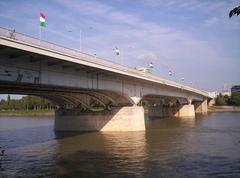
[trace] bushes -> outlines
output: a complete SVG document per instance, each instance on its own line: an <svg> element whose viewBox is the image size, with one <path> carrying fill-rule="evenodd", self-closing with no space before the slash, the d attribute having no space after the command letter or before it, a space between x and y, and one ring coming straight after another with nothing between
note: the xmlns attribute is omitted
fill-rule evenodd
<svg viewBox="0 0 240 178"><path fill-rule="evenodd" d="M229 106L230 105L240 106L240 92L234 92L236 93L232 93L231 97L228 102Z"/></svg>
<svg viewBox="0 0 240 178"><path fill-rule="evenodd" d="M221 94L216 97L215 100L215 105L220 106L228 105L235 106L240 106L240 92L234 92L236 93L232 93L231 97L230 97L226 95L225 96L221 95Z"/></svg>
<svg viewBox="0 0 240 178"><path fill-rule="evenodd" d="M25 96L18 100L9 98L11 97L10 96L9 94L7 100L3 100L3 98L0 102L0 110L36 110L47 109L51 109L54 107L52 103L46 99L35 96Z"/></svg>
<svg viewBox="0 0 240 178"><path fill-rule="evenodd" d="M215 98L215 105L220 106L227 105L228 101L228 97L226 96L224 96L221 94L219 95Z"/></svg>

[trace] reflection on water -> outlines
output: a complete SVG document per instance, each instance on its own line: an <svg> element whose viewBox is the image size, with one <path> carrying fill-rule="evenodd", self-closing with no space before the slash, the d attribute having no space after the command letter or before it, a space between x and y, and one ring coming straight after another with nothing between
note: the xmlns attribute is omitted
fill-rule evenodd
<svg viewBox="0 0 240 178"><path fill-rule="evenodd" d="M183 118L147 119L146 125L147 129L146 132L110 132L106 133L96 132L53 132L53 119L45 117L38 118L14 117L0 117L0 145L6 149L6 155L3 159L0 173L0 177L89 177L195 177L240 177L240 113L214 113L203 116L198 114L196 118Z"/></svg>
<svg viewBox="0 0 240 178"><path fill-rule="evenodd" d="M147 159L145 152L145 132L129 132L105 133L100 133L94 132L92 133L80 133L79 135L58 140L59 146L57 151L62 153L58 160L58 176L66 176L70 175L74 176L81 175L95 176L104 174L105 175L118 175L125 176L130 175L134 176L138 175L142 175L144 166L144 160Z"/></svg>

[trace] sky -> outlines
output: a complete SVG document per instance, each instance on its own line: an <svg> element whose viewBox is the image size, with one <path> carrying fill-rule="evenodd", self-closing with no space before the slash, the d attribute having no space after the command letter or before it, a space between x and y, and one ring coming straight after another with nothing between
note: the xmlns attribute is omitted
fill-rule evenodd
<svg viewBox="0 0 240 178"><path fill-rule="evenodd" d="M240 16L235 16L229 19L228 15L230 10L240 5L240 1L236 0L110 0L43 0L39 1L35 0L0 0L0 26L2 27L14 29L18 32L24 33L39 38L39 12L45 13L46 19L46 28L42 28L42 39L48 41L71 48L79 49L81 40L83 52L97 55L98 56L129 67L148 67L151 61L154 66L152 73L161 77L191 86L198 89L209 91L221 91L226 83L229 89L233 85L240 85ZM113 50L116 46L121 51L118 57ZM172 71L173 76L169 76L169 71ZM180 81L183 76L185 81ZM80 39L80 31L82 35Z"/></svg>

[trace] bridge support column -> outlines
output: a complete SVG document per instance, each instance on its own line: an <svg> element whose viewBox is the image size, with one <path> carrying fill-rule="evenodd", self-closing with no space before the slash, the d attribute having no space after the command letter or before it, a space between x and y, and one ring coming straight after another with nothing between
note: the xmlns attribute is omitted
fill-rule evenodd
<svg viewBox="0 0 240 178"><path fill-rule="evenodd" d="M134 106L130 107L124 107L114 108L110 111L95 112L83 113L77 109L73 109L69 110L64 109L56 110L55 115L55 130L58 131L141 131L145 130L144 109L140 106Z"/></svg>
<svg viewBox="0 0 240 178"><path fill-rule="evenodd" d="M175 106L168 106L158 105L156 106L149 106L148 111L148 116L151 117L167 117L174 116L177 111L177 107Z"/></svg>
<svg viewBox="0 0 240 178"><path fill-rule="evenodd" d="M194 103L195 108L195 112L198 113L207 113L208 111L208 104L207 100L202 101L204 102L198 102Z"/></svg>
<svg viewBox="0 0 240 178"><path fill-rule="evenodd" d="M163 107L158 105L159 106L149 106L148 109L148 116L151 117L163 117Z"/></svg>
<svg viewBox="0 0 240 178"><path fill-rule="evenodd" d="M175 116L178 117L194 117L195 115L194 105L190 104L186 104L188 105L182 105L176 113Z"/></svg>
<svg viewBox="0 0 240 178"><path fill-rule="evenodd" d="M212 106L215 105L215 99L212 99L208 101L208 106Z"/></svg>

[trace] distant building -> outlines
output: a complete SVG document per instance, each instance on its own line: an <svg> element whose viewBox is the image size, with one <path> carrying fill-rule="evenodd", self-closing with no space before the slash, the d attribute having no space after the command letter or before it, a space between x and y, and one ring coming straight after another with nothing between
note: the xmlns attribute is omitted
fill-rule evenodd
<svg viewBox="0 0 240 178"><path fill-rule="evenodd" d="M141 71L145 73L151 73L150 69L145 67L136 67L135 69L139 71Z"/></svg>
<svg viewBox="0 0 240 178"><path fill-rule="evenodd" d="M231 92L229 91L227 83L226 82L223 86L223 88L222 92L218 93L221 94L223 96L229 96L230 97L231 96Z"/></svg>
<svg viewBox="0 0 240 178"><path fill-rule="evenodd" d="M223 88L223 92L228 92L229 90L228 91L228 87L227 83L224 83Z"/></svg>
<svg viewBox="0 0 240 178"><path fill-rule="evenodd" d="M231 96L231 92L225 91L224 91L220 93L222 94L220 95L225 96L229 96L230 97Z"/></svg>
<svg viewBox="0 0 240 178"><path fill-rule="evenodd" d="M215 98L220 94L217 92L208 92L209 96L213 98Z"/></svg>
<svg viewBox="0 0 240 178"><path fill-rule="evenodd" d="M240 85L234 85L236 86L232 86L231 91L231 93L240 92Z"/></svg>

